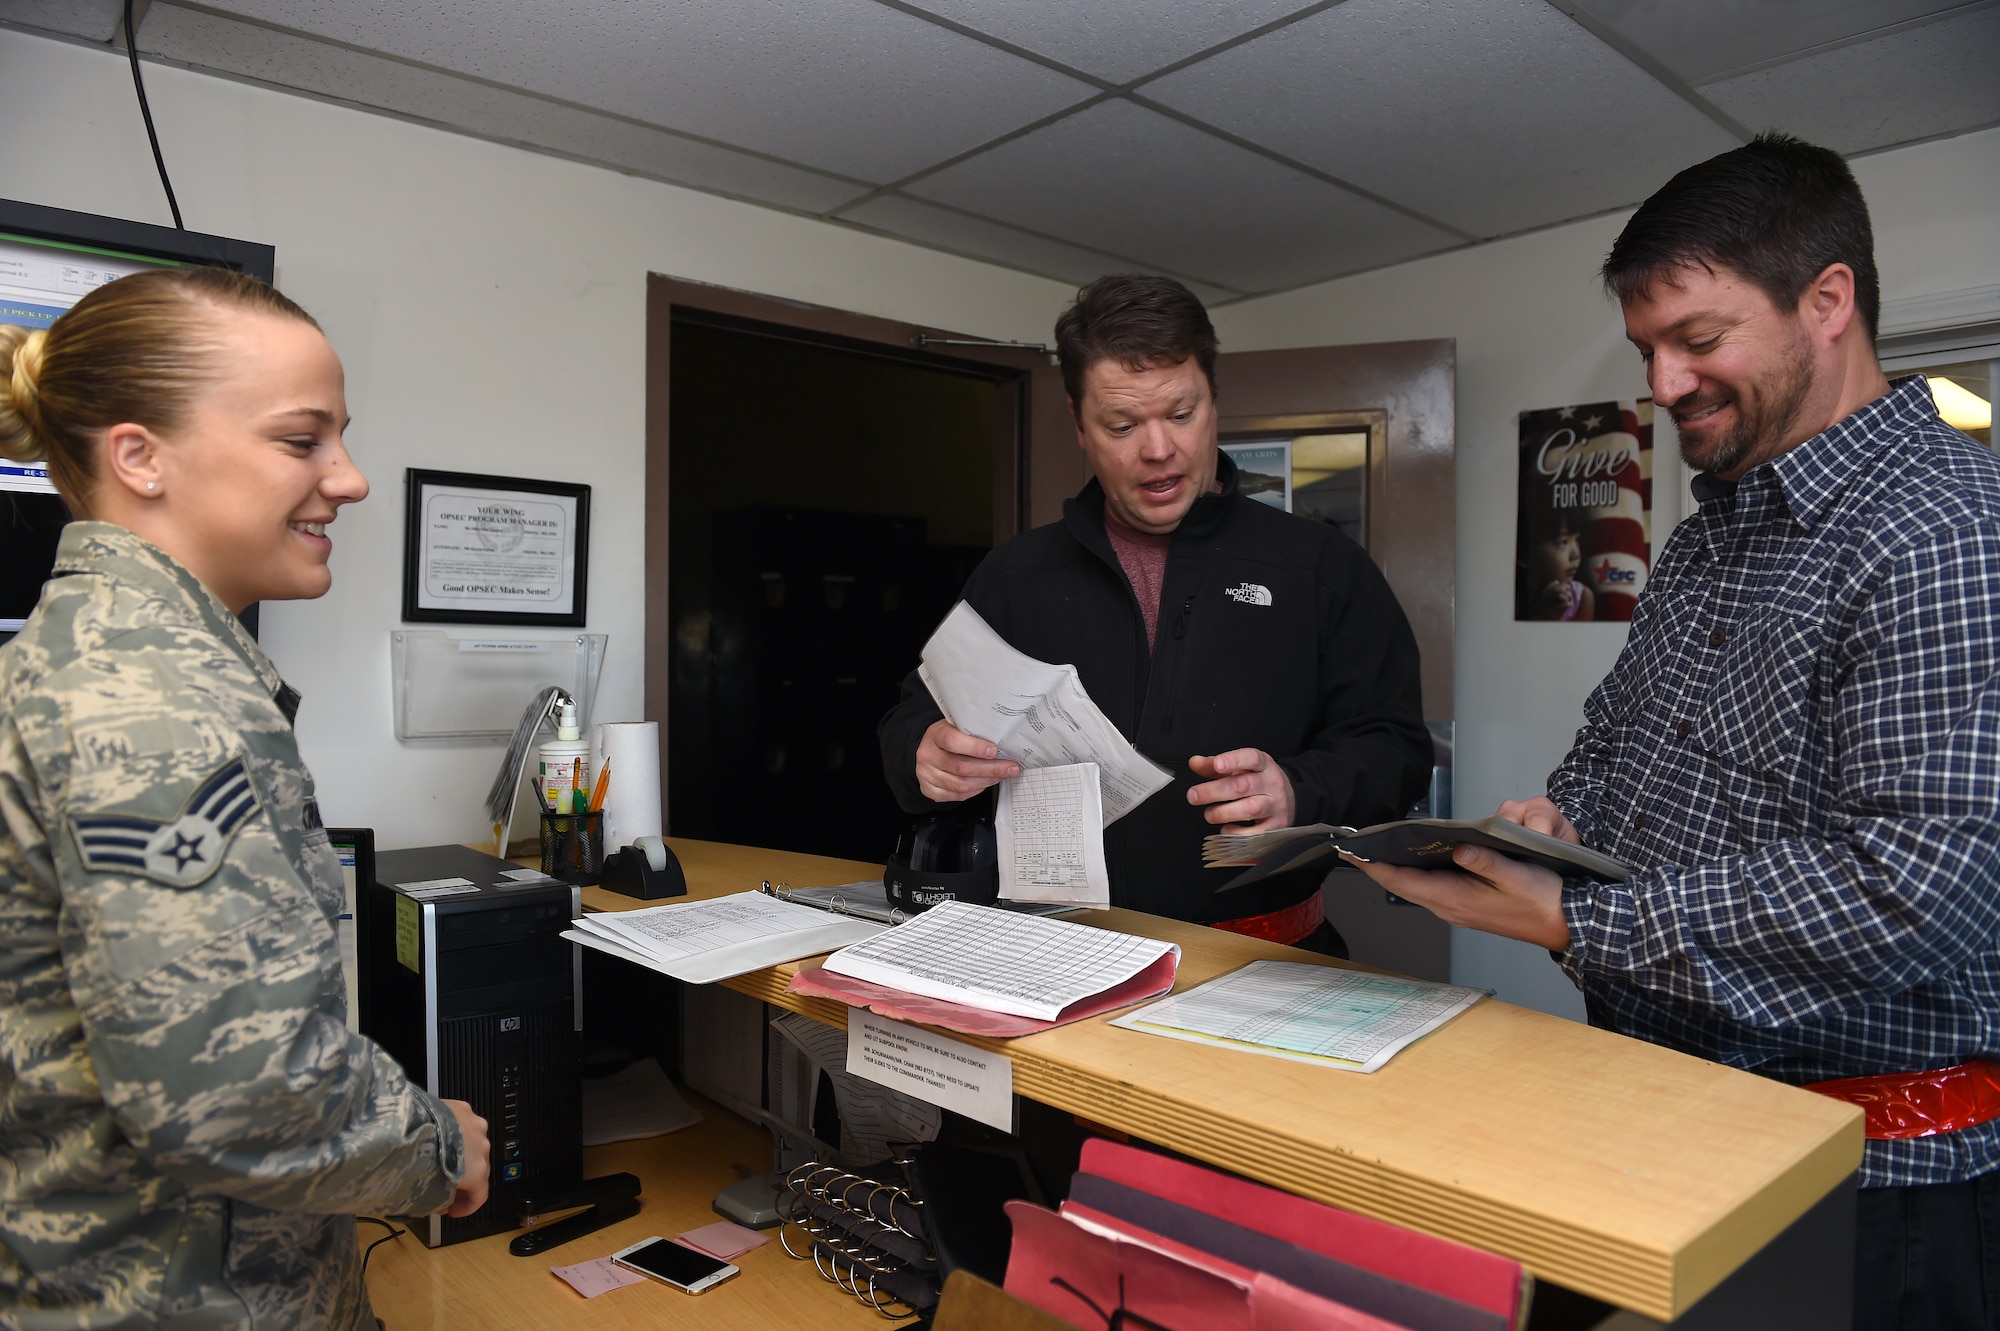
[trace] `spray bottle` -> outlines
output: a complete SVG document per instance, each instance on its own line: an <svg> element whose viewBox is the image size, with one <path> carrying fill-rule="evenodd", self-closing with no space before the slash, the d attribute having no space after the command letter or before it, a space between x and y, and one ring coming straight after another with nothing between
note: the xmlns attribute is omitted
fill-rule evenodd
<svg viewBox="0 0 2000 1331"><path fill-rule="evenodd" d="M590 743L581 738L575 704L564 700L557 710L557 738L542 744L537 751L544 810L557 813L581 812L591 793L593 775L590 769ZM573 797L573 790L581 793Z"/></svg>

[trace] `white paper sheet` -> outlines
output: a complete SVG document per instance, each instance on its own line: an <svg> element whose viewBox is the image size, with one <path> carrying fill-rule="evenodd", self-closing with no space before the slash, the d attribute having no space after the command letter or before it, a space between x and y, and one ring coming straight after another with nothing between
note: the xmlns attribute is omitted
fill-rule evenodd
<svg viewBox="0 0 2000 1331"><path fill-rule="evenodd" d="M1328 966L1260 959L1241 969L1113 1019L1113 1026L1343 1070L1373 1072L1406 1046L1449 1021L1485 996L1485 991Z"/></svg>
<svg viewBox="0 0 2000 1331"><path fill-rule="evenodd" d="M582 1143L587 1146L655 1137L684 1129L702 1121L702 1112L686 1102L654 1058L645 1058L610 1076L587 1078L582 1083Z"/></svg>
<svg viewBox="0 0 2000 1331"><path fill-rule="evenodd" d="M828 970L914 993L1041 1020L1056 1020L1064 1008L1128 980L1167 953L1179 954L1178 945L1092 927L953 901L933 907L909 922L833 954L824 964Z"/></svg>
<svg viewBox="0 0 2000 1331"><path fill-rule="evenodd" d="M947 720L957 728L995 743L1003 755L1030 769L1092 762L1099 767L1102 819L1107 826L1172 781L1171 773L1138 751L1089 698L1074 667L1037 662L1006 643L966 602L959 602L924 646L919 673Z"/></svg>
<svg viewBox="0 0 2000 1331"><path fill-rule="evenodd" d="M999 784L995 824L1000 873L999 895L1007 900L1109 907L1110 893L1103 839L1103 818L1097 765L1086 763L1066 766L1034 768Z"/></svg>
<svg viewBox="0 0 2000 1331"><path fill-rule="evenodd" d="M581 916L564 936L692 983L710 983L761 968L839 948L873 936L886 927L878 923L788 903L755 891L701 901L678 903L627 912L602 912Z"/></svg>

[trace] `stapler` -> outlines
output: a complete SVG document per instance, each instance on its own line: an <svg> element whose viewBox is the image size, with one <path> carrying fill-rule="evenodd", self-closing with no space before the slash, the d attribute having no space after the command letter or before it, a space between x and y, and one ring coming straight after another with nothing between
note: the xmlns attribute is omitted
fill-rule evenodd
<svg viewBox="0 0 2000 1331"><path fill-rule="evenodd" d="M509 1252L516 1257L533 1256L638 1213L641 1181L630 1172L579 1181L566 1187L521 1196L518 1205L519 1222L529 1228L510 1242ZM552 1212L581 1208L590 1208L555 1222L537 1225L541 1217Z"/></svg>
<svg viewBox="0 0 2000 1331"><path fill-rule="evenodd" d="M687 895L687 885L684 872L677 858L661 837L644 836L638 838L629 846L607 857L603 862L600 884L605 889L647 901Z"/></svg>

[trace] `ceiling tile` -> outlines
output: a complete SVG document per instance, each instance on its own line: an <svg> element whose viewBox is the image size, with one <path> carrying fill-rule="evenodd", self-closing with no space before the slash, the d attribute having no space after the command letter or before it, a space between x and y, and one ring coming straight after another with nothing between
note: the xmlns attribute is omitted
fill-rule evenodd
<svg viewBox="0 0 2000 1331"><path fill-rule="evenodd" d="M1306 7L1305 0L1190 0L1166 6L1150 0L1094 0L1090 3L1051 3L1047 0L914 0L915 6L1084 72L1117 83L1130 81Z"/></svg>
<svg viewBox="0 0 2000 1331"><path fill-rule="evenodd" d="M891 235L1081 285L1105 274L1126 272L1145 266L1131 259L1102 254L929 203L897 195L887 195L842 211L841 218ZM1183 278L1205 303L1233 299L1240 293Z"/></svg>
<svg viewBox="0 0 2000 1331"><path fill-rule="evenodd" d="M1701 93L1751 128L1781 128L1845 154L2000 123L2000 8L1989 8L1704 86Z"/></svg>
<svg viewBox="0 0 2000 1331"><path fill-rule="evenodd" d="M122 27L123 0L0 0L0 23L16 24L46 32L81 37L94 42L108 42Z"/></svg>
<svg viewBox="0 0 2000 1331"><path fill-rule="evenodd" d="M1482 236L1495 236L1600 212L1643 199L1677 169L1737 145L1735 138L1542 0L1437 0L1419 7L1402 0L1350 0L1344 4L1146 85L1141 94L1439 220Z"/></svg>
<svg viewBox="0 0 2000 1331"><path fill-rule="evenodd" d="M1580 7L1612 27L1685 80L1693 82L1745 69L1833 42L1848 40L1880 29L1961 7L1965 0L1733 0L1578 0Z"/></svg>
<svg viewBox="0 0 2000 1331"><path fill-rule="evenodd" d="M906 191L1098 249L1128 254L1141 261L1244 292L1270 290L1388 264L1451 246L1453 236L1122 99L1100 104L913 183Z"/></svg>
<svg viewBox="0 0 2000 1331"><path fill-rule="evenodd" d="M156 3L140 33L140 50L191 65L463 129L484 137L522 144L709 191L816 213L863 194L866 187L626 122L293 35Z"/></svg>
<svg viewBox="0 0 2000 1331"><path fill-rule="evenodd" d="M1090 86L912 15L865 0L673 0L653 4L628 0L488 0L474 9L457 0L220 0L215 8L741 146L830 172L886 183L970 149L1087 97Z"/></svg>

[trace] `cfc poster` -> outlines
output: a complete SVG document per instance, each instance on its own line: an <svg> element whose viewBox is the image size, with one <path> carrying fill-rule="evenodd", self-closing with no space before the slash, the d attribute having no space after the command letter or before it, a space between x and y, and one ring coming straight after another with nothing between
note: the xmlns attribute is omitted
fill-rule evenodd
<svg viewBox="0 0 2000 1331"><path fill-rule="evenodd" d="M1515 619L1542 621L1628 621L1649 573L1652 453L1652 402L1644 399L1585 404L1521 412L1519 419L1520 458L1517 529Z"/></svg>

